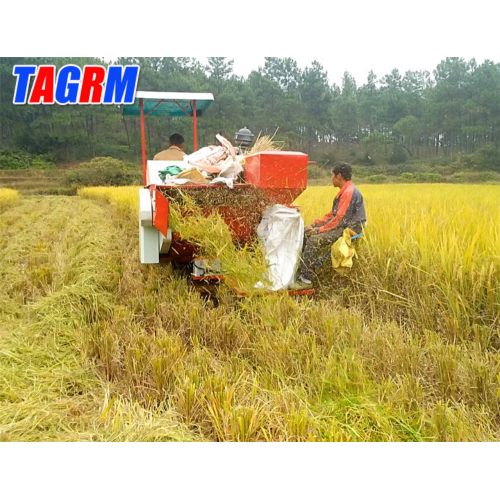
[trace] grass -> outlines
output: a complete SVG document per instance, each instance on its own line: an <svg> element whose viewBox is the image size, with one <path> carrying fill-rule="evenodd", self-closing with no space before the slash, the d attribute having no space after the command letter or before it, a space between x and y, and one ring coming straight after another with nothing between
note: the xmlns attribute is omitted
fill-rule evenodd
<svg viewBox="0 0 500 500"><path fill-rule="evenodd" d="M319 280L328 281L314 300L275 296L239 299L221 288L218 308L204 301L172 268L139 265L137 226L137 189L91 189L72 199L25 199L0 215L2 229L0 275L9 286L0 292L0 373L2 390L9 393L0 397L0 438L14 440L142 440L149 439L247 441L497 441L499 436L500 409L499 405L498 304L498 188L442 186L362 186L370 221L355 270L347 277L333 276L326 268ZM334 190L314 187L299 199L306 223L330 210ZM82 411L75 417L70 411L75 405Z"/></svg>

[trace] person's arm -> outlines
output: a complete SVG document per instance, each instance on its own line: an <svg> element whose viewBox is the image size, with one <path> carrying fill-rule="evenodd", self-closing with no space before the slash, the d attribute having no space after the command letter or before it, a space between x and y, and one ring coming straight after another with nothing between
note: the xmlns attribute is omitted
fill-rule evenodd
<svg viewBox="0 0 500 500"><path fill-rule="evenodd" d="M322 233L336 229L345 217L350 206L353 198L354 189L347 189L342 195L339 202L339 206L335 217L333 217L319 228L319 232Z"/></svg>
<svg viewBox="0 0 500 500"><path fill-rule="evenodd" d="M333 211L331 211L322 218L315 221L310 225L305 227L305 233L306 235L319 234L319 228L332 217L332 215Z"/></svg>
<svg viewBox="0 0 500 500"><path fill-rule="evenodd" d="M322 219L318 219L314 221L314 223L310 226L314 227L318 227L328 222L328 220L332 218L333 211L330 211L329 213L325 215Z"/></svg>

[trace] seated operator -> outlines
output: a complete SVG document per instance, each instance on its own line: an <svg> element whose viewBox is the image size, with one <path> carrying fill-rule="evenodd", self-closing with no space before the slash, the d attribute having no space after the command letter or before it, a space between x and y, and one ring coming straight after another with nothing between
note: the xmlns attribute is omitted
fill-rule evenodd
<svg viewBox="0 0 500 500"><path fill-rule="evenodd" d="M331 245L341 237L345 228L350 228L357 234L361 233L366 222L366 214L363 197L352 181L352 168L350 164L343 162L338 162L333 166L332 175L333 186L341 189L336 196L333 203L332 211L305 228L303 254L297 274L297 282L290 287L293 291L311 288L314 264Z"/></svg>
<svg viewBox="0 0 500 500"><path fill-rule="evenodd" d="M182 161L185 155L184 151L185 147L185 141L182 135L178 134L172 134L169 139L169 149L163 151L155 155L154 161Z"/></svg>

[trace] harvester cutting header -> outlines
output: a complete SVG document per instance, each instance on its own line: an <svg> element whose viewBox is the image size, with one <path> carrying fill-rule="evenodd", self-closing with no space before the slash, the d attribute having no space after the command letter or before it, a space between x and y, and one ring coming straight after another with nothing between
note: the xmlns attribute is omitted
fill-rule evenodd
<svg viewBox="0 0 500 500"><path fill-rule="evenodd" d="M238 244L251 244L257 236L257 229L266 209L278 204L286 208L307 188L307 176L308 156L300 152L278 151L265 151L251 155L243 155L241 146L248 146L252 135L247 129L240 130L234 137L241 148L236 148L224 137L217 135L218 145L204 147L198 150L197 122L214 100L213 94L187 93L137 92L135 104L123 106L123 115L141 116L144 190L140 190L140 256L142 264L177 263L195 263L193 275L197 279L206 279L208 273L202 264L211 256L197 256L197 247L190 242L182 240L180 236L171 230L169 223L169 205L187 193L202 210L204 214L219 213L230 229L234 242ZM147 116L188 117L193 121L194 141L194 153L184 157L184 161L153 161L146 158L145 129L144 123ZM301 222L302 233L297 235L301 246L303 233L303 223Z"/></svg>

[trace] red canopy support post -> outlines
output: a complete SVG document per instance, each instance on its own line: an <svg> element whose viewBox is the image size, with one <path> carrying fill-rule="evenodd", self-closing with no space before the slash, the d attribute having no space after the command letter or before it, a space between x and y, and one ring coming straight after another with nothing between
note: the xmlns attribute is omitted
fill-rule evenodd
<svg viewBox="0 0 500 500"><path fill-rule="evenodd" d="M193 112L194 132L194 151L197 151L197 117L196 104L196 100L194 100L193 103Z"/></svg>
<svg viewBox="0 0 500 500"><path fill-rule="evenodd" d="M145 187L146 185L146 167L147 163L146 156L145 133L144 112L144 110L143 99L141 98L139 101L141 116L141 127L142 141L143 163L143 181Z"/></svg>

